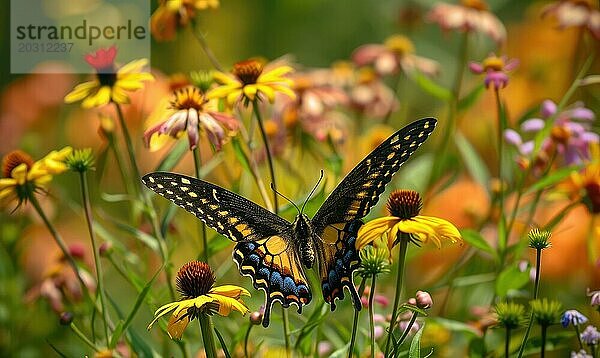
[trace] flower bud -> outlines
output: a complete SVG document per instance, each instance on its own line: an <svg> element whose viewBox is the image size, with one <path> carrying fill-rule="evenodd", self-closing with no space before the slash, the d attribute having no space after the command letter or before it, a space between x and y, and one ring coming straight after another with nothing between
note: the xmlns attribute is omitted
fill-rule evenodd
<svg viewBox="0 0 600 358"><path fill-rule="evenodd" d="M416 294L416 306L422 309L428 309L432 307L433 303L433 301L431 295L427 292L418 290Z"/></svg>
<svg viewBox="0 0 600 358"><path fill-rule="evenodd" d="M99 255L103 257L109 256L112 252L113 247L112 243L108 242L105 242L101 244L99 248Z"/></svg>
<svg viewBox="0 0 600 358"><path fill-rule="evenodd" d="M61 325L65 326L70 325L74 318L74 316L72 312L64 312L62 313L61 313L59 321Z"/></svg>
<svg viewBox="0 0 600 358"><path fill-rule="evenodd" d="M253 325L260 325L262 322L263 317L263 313L258 311L255 311L251 313L249 317L250 323Z"/></svg>

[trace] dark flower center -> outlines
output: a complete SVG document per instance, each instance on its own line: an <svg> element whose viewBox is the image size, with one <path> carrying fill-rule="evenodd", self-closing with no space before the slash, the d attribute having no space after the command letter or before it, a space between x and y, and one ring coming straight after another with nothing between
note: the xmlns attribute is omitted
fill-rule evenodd
<svg viewBox="0 0 600 358"><path fill-rule="evenodd" d="M587 195L585 199L586 203L590 209L592 213L596 214L600 212L600 182L590 182L585 185L585 188Z"/></svg>
<svg viewBox="0 0 600 358"><path fill-rule="evenodd" d="M196 261L192 261L181 267L177 274L176 281L177 288L184 299L190 299L205 295L210 291L215 281L215 276L207 263Z"/></svg>
<svg viewBox="0 0 600 358"><path fill-rule="evenodd" d="M117 77L117 76L113 69L109 69L102 69L98 70L97 75L97 77L99 81L101 86L105 86L114 87L112 86L116 83Z"/></svg>
<svg viewBox="0 0 600 358"><path fill-rule="evenodd" d="M422 201L420 195L416 191L410 190L396 190L391 193L387 204L387 208L391 215L399 218L403 220L407 220L416 216L419 215L422 205Z"/></svg>
<svg viewBox="0 0 600 358"><path fill-rule="evenodd" d="M232 73L241 81L243 85L257 84L256 83L263 70L263 66L260 61L254 60L248 60L239 62L234 65Z"/></svg>
<svg viewBox="0 0 600 358"><path fill-rule="evenodd" d="M4 178L10 177L13 170L15 168L21 164L26 163L27 169L31 168L34 162L32 158L28 154L20 150L16 150L9 153L3 158L2 163L2 174Z"/></svg>
<svg viewBox="0 0 600 358"><path fill-rule="evenodd" d="M192 108L201 111L203 106L207 101L203 93L196 87L189 86L184 88L179 89L174 92L175 99L171 101L170 105L172 109L183 110L190 109Z"/></svg>

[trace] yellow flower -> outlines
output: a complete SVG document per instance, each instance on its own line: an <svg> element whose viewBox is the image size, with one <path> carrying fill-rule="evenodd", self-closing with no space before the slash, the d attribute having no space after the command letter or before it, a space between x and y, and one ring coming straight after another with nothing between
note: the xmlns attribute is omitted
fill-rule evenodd
<svg viewBox="0 0 600 358"><path fill-rule="evenodd" d="M264 95L272 104L275 98L275 94L279 92L293 99L297 96L291 88L293 84L292 80L283 76L293 71L292 67L288 66L278 66L268 71L264 71L265 66L258 60L252 59L236 63L231 74L227 74L222 72L215 72L214 77L216 81L223 84L206 94L210 98L226 98L229 105L232 105L238 101L243 100L245 105L258 99L262 100Z"/></svg>
<svg viewBox="0 0 600 358"><path fill-rule="evenodd" d="M589 211L594 214L600 213L600 146L597 142L590 145L590 162L580 171L573 171L567 180L557 186L558 190L568 195L572 200L579 201L585 204Z"/></svg>
<svg viewBox="0 0 600 358"><path fill-rule="evenodd" d="M177 274L177 288L184 299L164 305L156 311L154 320L148 325L148 329L152 328L153 324L161 317L173 311L167 326L167 332L172 339L180 339L189 322L200 315L217 313L222 316L227 316L234 310L238 311L244 315L250 311L239 297L251 295L246 289L232 285L228 285L213 287L215 280L215 275L206 263L193 261L184 265Z"/></svg>
<svg viewBox="0 0 600 358"><path fill-rule="evenodd" d="M60 174L68 169L65 160L72 151L72 147L66 147L58 151L53 151L40 160L36 162L26 153L18 150L11 152L4 157L2 163L2 172L3 178L0 179L0 203L4 204L18 198L19 204L27 200L39 189L43 189L52 179L53 175Z"/></svg>
<svg viewBox="0 0 600 358"><path fill-rule="evenodd" d="M140 71L149 63L146 59L135 60L125 65L117 70L115 66L114 60L116 56L116 47L113 46L107 49L99 49L96 53L86 55L85 60L97 71L95 80L82 83L76 86L64 99L66 103L73 103L78 101L82 101L82 108L90 108L102 106L112 102L123 104L124 103L130 103L126 91L134 91L143 88L143 82L153 80L153 76L149 73Z"/></svg>
<svg viewBox="0 0 600 358"><path fill-rule="evenodd" d="M215 9L219 7L219 0L161 0L159 5L151 17L150 26L152 34L157 41L166 41L174 39L177 31L178 27L186 27L189 23L196 15L197 10Z"/></svg>
<svg viewBox="0 0 600 358"><path fill-rule="evenodd" d="M410 190L396 190L390 194L387 207L391 215L373 220L367 223L361 227L358 233L358 238L356 242L356 248L360 250L370 243L387 234L388 246L390 250L398 241L398 233L404 233L409 234L412 241L416 244L421 243L425 243L431 240L440 249L442 241L448 240L454 243L463 241L458 230L454 225L447 221L439 218L428 216L418 215L422 205L421 199L418 193Z"/></svg>

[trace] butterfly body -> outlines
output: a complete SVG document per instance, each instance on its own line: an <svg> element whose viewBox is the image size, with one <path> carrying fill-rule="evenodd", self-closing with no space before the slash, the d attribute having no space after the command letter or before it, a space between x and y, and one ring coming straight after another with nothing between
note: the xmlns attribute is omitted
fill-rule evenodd
<svg viewBox="0 0 600 358"><path fill-rule="evenodd" d="M315 261L315 249L314 240L319 237L314 232L313 226L307 215L302 213L297 215L292 225L295 240L294 243L296 246L296 251L299 252L301 261L304 266L311 269Z"/></svg>
<svg viewBox="0 0 600 358"><path fill-rule="evenodd" d="M296 304L299 313L313 298L304 270L317 266L324 300L334 309L336 299L344 300L344 287L348 288L355 310L361 310L360 298L353 283L353 272L360 266L360 259L355 244L362 219L377 202L393 175L427 138L435 128L436 119L426 118L412 123L398 131L378 146L349 173L328 197L311 220L301 211L291 223L247 199L226 189L205 181L179 174L162 172L149 173L142 178L143 183L157 193L193 214L212 228L236 243L233 252L233 258L242 274L251 277L254 287L265 292L266 299L263 326L269 326L271 308L274 302L280 302L284 308Z"/></svg>

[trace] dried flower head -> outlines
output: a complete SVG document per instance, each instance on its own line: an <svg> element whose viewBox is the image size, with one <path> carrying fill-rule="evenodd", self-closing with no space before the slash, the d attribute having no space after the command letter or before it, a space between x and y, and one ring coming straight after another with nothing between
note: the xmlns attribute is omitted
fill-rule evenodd
<svg viewBox="0 0 600 358"><path fill-rule="evenodd" d="M551 232L535 228L530 231L528 235L529 241L529 247L538 250L542 250L550 247L551 245L550 240Z"/></svg>
<svg viewBox="0 0 600 358"><path fill-rule="evenodd" d="M385 248L376 248L372 246L368 246L361 250L359 254L361 261L359 272L361 276L366 277L370 277L374 275L378 275L384 273L390 273L388 258L389 254Z"/></svg>
<svg viewBox="0 0 600 358"><path fill-rule="evenodd" d="M72 151L65 161L70 170L82 173L93 169L94 163L94 157L91 148L85 148Z"/></svg>
<svg viewBox="0 0 600 358"><path fill-rule="evenodd" d="M562 306L560 302L553 300L549 301L546 297L542 299L537 299L530 302L530 305L534 318L539 325L544 326L549 326L558 323L560 319Z"/></svg>
<svg viewBox="0 0 600 358"><path fill-rule="evenodd" d="M523 305L512 302L499 302L495 307L496 318L499 325L504 327L507 329L514 329L519 327L525 323L525 308Z"/></svg>

